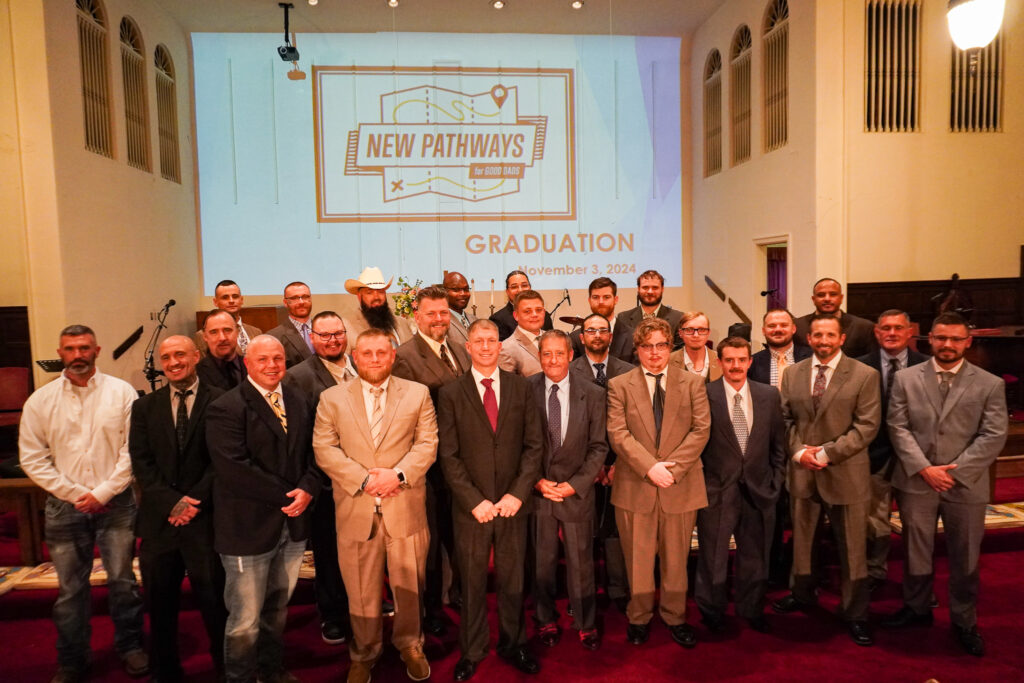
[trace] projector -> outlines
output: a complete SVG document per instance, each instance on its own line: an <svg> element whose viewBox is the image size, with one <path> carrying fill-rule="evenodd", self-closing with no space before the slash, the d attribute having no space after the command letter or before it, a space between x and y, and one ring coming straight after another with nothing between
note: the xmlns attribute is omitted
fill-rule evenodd
<svg viewBox="0 0 1024 683"><path fill-rule="evenodd" d="M300 57L298 49L292 45L287 44L278 47L277 51L281 59L286 62L293 62L298 61Z"/></svg>

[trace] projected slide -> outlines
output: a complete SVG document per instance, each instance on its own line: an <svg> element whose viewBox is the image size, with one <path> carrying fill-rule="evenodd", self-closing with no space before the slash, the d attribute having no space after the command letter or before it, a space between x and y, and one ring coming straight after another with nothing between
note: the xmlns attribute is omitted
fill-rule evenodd
<svg viewBox="0 0 1024 683"><path fill-rule="evenodd" d="M537 289L582 288L602 274L628 287L645 268L657 268L673 287L681 284L679 40L671 38L573 36L393 34L319 34L297 37L306 80L289 80L275 51L280 35L193 34L201 227L205 291L225 277L238 281L246 294L276 294L292 279L306 280L315 292L342 292L344 280L373 265L390 274L437 283L445 270L461 270L482 293L512 269L525 269Z"/></svg>

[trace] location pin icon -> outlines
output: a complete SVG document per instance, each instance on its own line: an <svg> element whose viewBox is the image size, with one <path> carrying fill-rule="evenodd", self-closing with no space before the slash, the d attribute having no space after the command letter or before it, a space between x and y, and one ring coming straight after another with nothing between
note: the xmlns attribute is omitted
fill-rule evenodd
<svg viewBox="0 0 1024 683"><path fill-rule="evenodd" d="M492 98L500 110L508 95L507 89L501 85L495 85L490 92Z"/></svg>

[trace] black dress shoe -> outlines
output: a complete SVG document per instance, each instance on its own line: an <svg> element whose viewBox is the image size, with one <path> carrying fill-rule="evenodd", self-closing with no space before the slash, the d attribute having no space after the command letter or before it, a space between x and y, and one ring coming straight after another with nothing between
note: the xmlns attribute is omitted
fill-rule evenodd
<svg viewBox="0 0 1024 683"><path fill-rule="evenodd" d="M772 629L770 623L764 615L759 615L749 619L746 621L751 629L764 634L770 633Z"/></svg>
<svg viewBox="0 0 1024 683"><path fill-rule="evenodd" d="M382 602L381 612L383 617L393 617L395 614L395 609L394 602L390 600L384 599Z"/></svg>
<svg viewBox="0 0 1024 683"><path fill-rule="evenodd" d="M580 641L584 648L591 651L595 651L600 648L601 641L601 637L597 629L593 629L580 632Z"/></svg>
<svg viewBox="0 0 1024 683"><path fill-rule="evenodd" d="M965 628L953 625L953 629L958 641L965 651L973 656L980 657L984 655L985 649L984 641L976 627Z"/></svg>
<svg viewBox="0 0 1024 683"><path fill-rule="evenodd" d="M444 635L447 630L447 626L445 622L440 616L434 615L427 615L423 621L423 629L425 633L439 637Z"/></svg>
<svg viewBox="0 0 1024 683"><path fill-rule="evenodd" d="M460 658L455 667L453 675L455 681L466 681L473 677L475 673L477 664L474 662L465 658Z"/></svg>
<svg viewBox="0 0 1024 683"><path fill-rule="evenodd" d="M668 627L672 638L675 642L685 648L690 649L694 648L697 643L696 633L693 627L686 623L670 626Z"/></svg>
<svg viewBox="0 0 1024 683"><path fill-rule="evenodd" d="M348 631L339 622L328 621L321 624L321 634L323 642L329 645L339 645L345 643L348 637Z"/></svg>
<svg viewBox="0 0 1024 683"><path fill-rule="evenodd" d="M561 633L559 627L553 623L549 623L541 626L538 631L538 639L545 647L553 647L559 642Z"/></svg>
<svg viewBox="0 0 1024 683"><path fill-rule="evenodd" d="M805 611L814 605L802 601L798 599L792 593L780 599L772 602L772 610L780 614L787 614L798 611Z"/></svg>
<svg viewBox="0 0 1024 683"><path fill-rule="evenodd" d="M848 623L848 628L851 638L855 644L862 646L872 646L874 642L867 622L861 621L853 621Z"/></svg>
<svg viewBox="0 0 1024 683"><path fill-rule="evenodd" d="M924 614L919 614L915 612L908 606L903 606L901 609L894 613L885 617L881 621L881 625L886 628L903 628L911 626L931 626L933 623L933 616L931 611Z"/></svg>
<svg viewBox="0 0 1024 683"><path fill-rule="evenodd" d="M720 615L704 614L702 617L702 621L708 630L712 633L723 633L727 628L724 617Z"/></svg>
<svg viewBox="0 0 1024 683"><path fill-rule="evenodd" d="M876 577L869 577L868 582L868 588L869 592L873 593L880 588L885 585L887 579Z"/></svg>
<svg viewBox="0 0 1024 683"><path fill-rule="evenodd" d="M628 643L635 645L640 645L646 642L649 638L650 624L632 624L632 623L627 626L626 638Z"/></svg>
<svg viewBox="0 0 1024 683"><path fill-rule="evenodd" d="M531 674L537 674L540 670L540 664L532 654L527 647L520 647L511 653L501 655L501 657L524 673Z"/></svg>

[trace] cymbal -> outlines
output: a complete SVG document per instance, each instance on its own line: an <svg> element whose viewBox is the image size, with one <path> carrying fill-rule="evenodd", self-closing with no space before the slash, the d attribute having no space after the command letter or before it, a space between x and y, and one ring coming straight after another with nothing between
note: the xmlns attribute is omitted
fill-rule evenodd
<svg viewBox="0 0 1024 683"><path fill-rule="evenodd" d="M562 322L574 326L582 326L585 319L577 316L560 316L559 319Z"/></svg>

